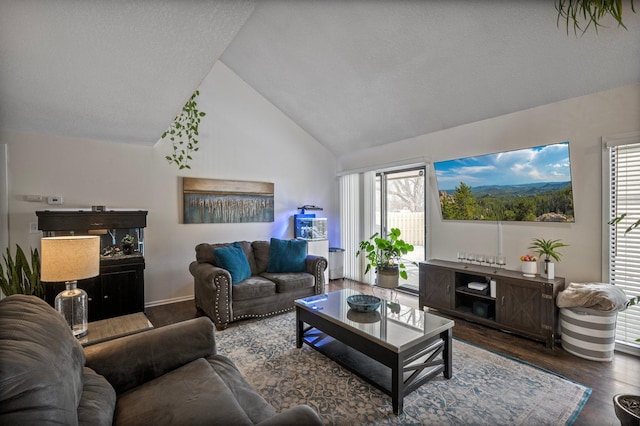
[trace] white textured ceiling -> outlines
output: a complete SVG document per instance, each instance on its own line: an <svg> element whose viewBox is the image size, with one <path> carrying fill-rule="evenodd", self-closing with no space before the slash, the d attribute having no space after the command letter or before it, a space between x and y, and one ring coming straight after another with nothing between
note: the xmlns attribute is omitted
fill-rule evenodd
<svg viewBox="0 0 640 426"><path fill-rule="evenodd" d="M598 91L640 82L640 15L630 13L627 2L624 18L628 31L614 25L577 37L556 26L556 12L552 0L503 1L497 0L403 1L392 0L256 1L232 0L129 0L0 0L0 129L152 145L222 53L221 60L239 76L337 155Z"/></svg>
<svg viewBox="0 0 640 426"><path fill-rule="evenodd" d="M624 18L628 31L614 25L577 37L556 26L556 12L553 0L529 1L450 0L445 1L267 1L258 3L253 13L221 58L223 62L319 141L338 154L395 141L602 90L640 82L640 15L631 13L627 3Z"/></svg>
<svg viewBox="0 0 640 426"><path fill-rule="evenodd" d="M153 145L206 75L253 10L253 2L238 0L220 1L122 0L0 0L0 129Z"/></svg>

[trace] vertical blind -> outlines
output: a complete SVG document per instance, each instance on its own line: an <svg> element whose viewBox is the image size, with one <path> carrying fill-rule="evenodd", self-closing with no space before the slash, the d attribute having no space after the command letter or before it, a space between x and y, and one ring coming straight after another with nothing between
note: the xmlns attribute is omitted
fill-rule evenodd
<svg viewBox="0 0 640 426"><path fill-rule="evenodd" d="M626 213L626 217L616 225L610 226L609 237L609 278L611 283L622 288L629 298L640 295L640 227L626 233L627 228L640 218L640 143L633 143L607 147L609 152L610 212L610 220ZM640 344L634 341L640 337L640 305L635 305L618 314L616 333L616 341L621 345L638 348Z"/></svg>
<svg viewBox="0 0 640 426"><path fill-rule="evenodd" d="M344 276L349 279L360 280L360 269L359 264L360 260L355 257L360 239L360 205L359 174L350 174L339 177L340 215L340 224L341 242L342 246L345 250L344 263Z"/></svg>

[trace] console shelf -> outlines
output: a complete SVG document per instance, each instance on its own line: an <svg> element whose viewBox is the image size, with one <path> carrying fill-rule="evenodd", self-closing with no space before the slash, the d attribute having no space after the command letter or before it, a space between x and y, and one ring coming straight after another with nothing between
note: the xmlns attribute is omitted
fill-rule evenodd
<svg viewBox="0 0 640 426"><path fill-rule="evenodd" d="M565 281L562 277L548 280L539 276L531 277L524 277L521 272L485 266L465 264L440 260L431 260L420 263L419 296L420 308L429 307L450 315L545 342L547 347L554 348L558 324L558 309L555 304L556 294L564 289ZM496 298L467 289L470 282L489 282L491 279L496 282Z"/></svg>

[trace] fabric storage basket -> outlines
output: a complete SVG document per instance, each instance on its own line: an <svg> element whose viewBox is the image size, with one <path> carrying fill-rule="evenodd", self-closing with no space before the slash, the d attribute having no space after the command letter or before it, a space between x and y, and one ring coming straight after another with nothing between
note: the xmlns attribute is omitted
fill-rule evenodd
<svg viewBox="0 0 640 426"><path fill-rule="evenodd" d="M607 312L586 308L560 308L560 315L561 337L562 346L568 353L587 359L595 361L612 361L614 353L617 312Z"/></svg>

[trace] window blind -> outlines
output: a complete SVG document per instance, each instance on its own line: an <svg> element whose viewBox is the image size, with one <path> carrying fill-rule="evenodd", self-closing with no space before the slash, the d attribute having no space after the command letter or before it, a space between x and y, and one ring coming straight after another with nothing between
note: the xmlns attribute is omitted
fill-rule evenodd
<svg viewBox="0 0 640 426"><path fill-rule="evenodd" d="M357 280L361 280L360 273L359 260L354 256L359 247L360 235L360 201L359 178L359 174L352 174L348 175L340 176L339 181L340 205L340 237L342 245L345 250L344 263L344 274L345 278Z"/></svg>
<svg viewBox="0 0 640 426"><path fill-rule="evenodd" d="M610 212L610 220L626 213L626 217L617 224L609 227L609 277L611 283L623 289L629 298L640 295L640 227L626 233L627 228L640 218L640 143L631 143L607 147L609 152ZM640 337L640 305L635 305L618 314L616 333L616 342L620 345L625 346L629 349L640 348L640 343L634 341Z"/></svg>

